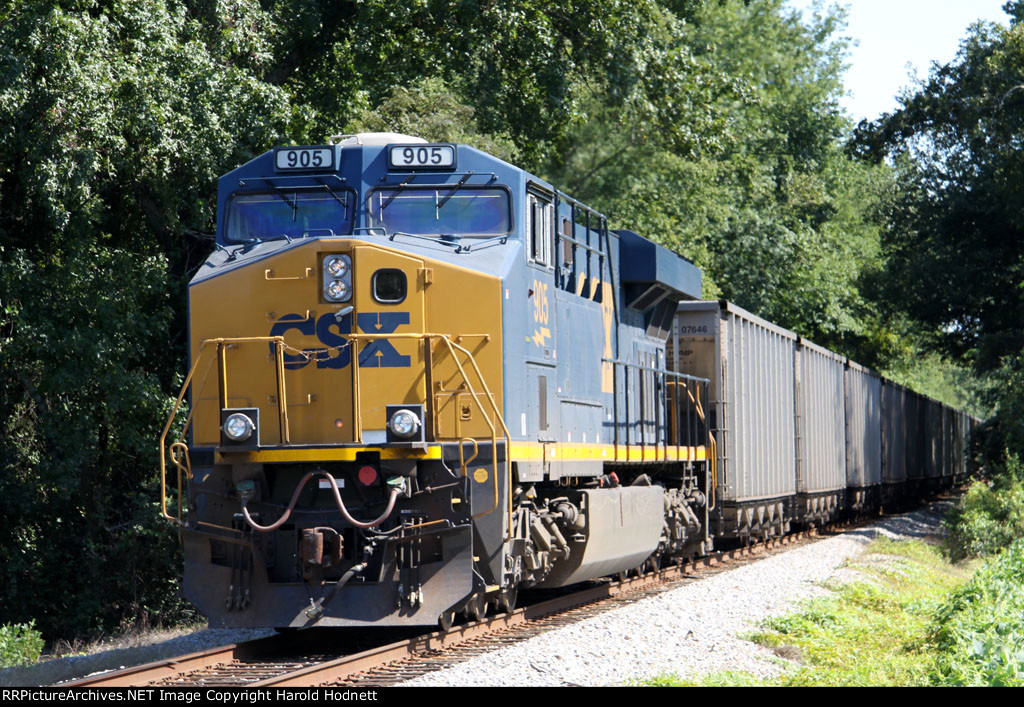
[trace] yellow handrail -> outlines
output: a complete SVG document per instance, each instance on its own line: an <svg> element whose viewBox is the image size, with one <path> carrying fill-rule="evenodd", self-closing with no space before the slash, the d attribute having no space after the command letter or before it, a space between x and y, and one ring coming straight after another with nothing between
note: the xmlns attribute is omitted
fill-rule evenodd
<svg viewBox="0 0 1024 707"><path fill-rule="evenodd" d="M226 346L233 344L256 343L274 343L279 371L278 392L278 403L281 413L283 439L287 440L288 428L283 371L284 340L282 336L267 337L248 337L208 339L201 342L194 362L184 382L159 439L161 490L161 512L164 518L181 525L181 511L183 504L182 471L191 479L191 467L184 439L194 417L195 405L191 407L176 441L171 445L171 449L179 451L176 456L172 451L172 461L178 469L178 489L177 516L170 515L167 510L166 480L167 436L176 418L197 370L206 352L216 347L217 356L208 364L199 387L197 395L204 389L214 360L218 362L218 378L219 396L222 406L226 406L227 394L226 363ZM183 453L187 466L181 465L179 457Z"/></svg>
<svg viewBox="0 0 1024 707"><path fill-rule="evenodd" d="M467 465L473 461L478 455L479 451L477 442L474 438L464 437L459 440L459 449L460 469L465 477L467 474ZM464 445L467 441L473 444L473 454L467 461L464 457Z"/></svg>
<svg viewBox="0 0 1024 707"><path fill-rule="evenodd" d="M512 514L511 483L511 437L502 415L496 404L489 388L471 352L459 345L452 342L448 336L442 336L452 354L453 359L470 391L471 396L491 430L492 444L492 470L494 481L494 506L488 510L472 516L477 518L490 513L497 509L499 502L499 493L497 483L497 432L491 419L487 416L486 412L456 356L453 350L457 349L467 355L467 360L472 364L474 370L494 413L495 418L500 422L505 439L505 456L509 521L509 525L506 530L506 541L510 540L512 536L511 522Z"/></svg>
<svg viewBox="0 0 1024 707"><path fill-rule="evenodd" d="M172 460L178 469L178 491L177 516L168 514L166 503L166 476L167 436L202 360L208 351L215 347L216 357L208 364L196 395L200 394L204 388L214 361L218 363L218 397L222 408L227 406L228 394L226 351L229 346L250 343L271 343L274 347L277 401L282 444L290 444L290 431L287 410L287 397L285 383L284 352L287 347L282 336L266 337L246 337L209 339L201 342L195 361L186 378L160 438L161 509L164 517L180 525L183 502L182 474L191 480L191 469L185 437L192 423L196 406L191 407L180 434L171 447ZM495 511L499 504L497 461L499 432L492 419L498 420L505 443L505 465L510 524L512 511L511 486L511 436L501 412L472 352L453 341L451 335L431 333L391 333L387 334L351 334L346 336L352 346L354 442L361 443L361 406L359 396L359 374L358 355L360 342L381 339L414 339L427 341L430 357L426 364L432 366L433 347L428 343L436 338L443 341L469 392L489 428L492 447L492 475L494 487L494 503L492 507L473 516L477 518ZM459 441L460 463L464 476L468 475L467 466L478 454L476 439L464 438ZM490 406L493 418L486 411L457 352L463 353L477 379ZM463 446L466 439L474 443L474 453L468 462L464 460ZM459 337L490 337L485 334L463 334ZM510 526L506 531L510 539L511 533ZM430 405L429 394L426 405Z"/></svg>
<svg viewBox="0 0 1024 707"><path fill-rule="evenodd" d="M708 433L710 458L709 465L711 473L711 486L709 494L708 510L714 510L718 484L717 463L717 443L709 428ZM706 415L700 402L699 398L695 398L692 392L686 387L687 394L694 405L700 419L707 426Z"/></svg>

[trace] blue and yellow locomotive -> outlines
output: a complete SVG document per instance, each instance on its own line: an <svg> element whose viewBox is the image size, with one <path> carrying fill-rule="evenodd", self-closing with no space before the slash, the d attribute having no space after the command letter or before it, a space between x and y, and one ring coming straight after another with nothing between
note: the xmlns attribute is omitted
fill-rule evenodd
<svg viewBox="0 0 1024 707"><path fill-rule="evenodd" d="M466 145L435 144L393 133L334 137L327 145L275 148L220 178L216 248L189 285L192 368L178 404L190 394L187 417L178 407L161 440L161 456L178 467L178 502L164 514L179 524L185 550L185 595L217 626L285 627L449 624L457 611L478 618L492 605L512 607L519 588L560 586L705 552L713 473L708 467L707 381L665 370L665 344L679 301L700 297L701 273L692 263L630 231L610 231L605 217L522 170Z"/></svg>

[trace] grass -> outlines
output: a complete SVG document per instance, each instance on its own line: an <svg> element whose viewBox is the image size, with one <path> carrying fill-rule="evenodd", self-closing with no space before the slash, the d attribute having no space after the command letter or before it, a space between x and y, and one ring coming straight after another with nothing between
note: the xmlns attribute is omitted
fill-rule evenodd
<svg viewBox="0 0 1024 707"><path fill-rule="evenodd" d="M760 685L795 686L881 686L934 684L938 652L932 639L934 617L949 595L968 580L972 569L966 565L954 566L947 562L937 547L918 541L897 542L880 538L868 546L866 557L852 565L865 579L852 583L831 586L831 596L806 601L799 610L786 616L770 618L746 638L772 649L789 669L779 677L764 680L739 672L718 673L696 679L660 676L644 684L655 685L743 686Z"/></svg>

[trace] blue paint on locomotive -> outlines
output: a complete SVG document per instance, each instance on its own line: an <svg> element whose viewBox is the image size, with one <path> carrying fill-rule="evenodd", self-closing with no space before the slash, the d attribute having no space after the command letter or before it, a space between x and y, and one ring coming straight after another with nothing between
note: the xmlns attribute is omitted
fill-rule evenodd
<svg viewBox="0 0 1024 707"><path fill-rule="evenodd" d="M559 192L543 179L469 146L456 145L456 166L452 170L424 171L389 169L387 145L338 144L322 148L333 150L333 171L283 173L275 168L276 149L260 155L220 178L218 190L218 214L227 215L232 197L304 189L331 191L352 205L351 233L310 231L305 238L269 240L242 244L229 239L230 217L217 221L217 243L224 249L214 253L193 280L193 284L299 246L310 238L341 236L380 241L418 255L500 277L504 299L502 313L505 417L514 441L644 444L664 442L665 422L641 415L641 372L621 365L601 365L607 359L664 370L667 323L678 300L700 298L701 272L686 259L630 231L609 231L605 216ZM510 227L504 238L464 237L454 233L447 243L371 230L372 199L382 191L404 186L409 189L426 185L443 188L504 187L511 201ZM532 212L539 201L553 230L545 252L539 252L532 236ZM576 464L570 473L556 460L546 468L551 475L600 473L602 463ZM396 352L384 341L375 344L391 365L402 365ZM305 325L281 318L271 333ZM336 326L328 338L342 337L346 331ZM349 364L340 358L327 363L336 367ZM288 368L305 365L289 358Z"/></svg>

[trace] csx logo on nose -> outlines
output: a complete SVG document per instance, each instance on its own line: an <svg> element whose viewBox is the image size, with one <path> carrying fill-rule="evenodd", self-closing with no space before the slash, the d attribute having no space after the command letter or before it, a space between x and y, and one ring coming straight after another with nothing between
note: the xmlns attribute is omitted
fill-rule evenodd
<svg viewBox="0 0 1024 707"><path fill-rule="evenodd" d="M285 369L301 369L315 359L317 369L341 369L350 365L352 349L346 335L351 333L352 317L347 314L339 323L333 313L327 313L315 320L311 317L307 318L297 314L285 314L271 327L270 336L283 336L286 332L294 329L307 336L315 335L324 346L338 349L338 355L332 357L329 350L324 348L302 349L306 355L284 353ZM411 357L399 353L387 339L377 339L364 344L359 353L359 368L371 367L390 368L411 366ZM357 324L360 331L372 334L385 334L394 333L398 326L410 324L409 312L370 312L358 314Z"/></svg>

